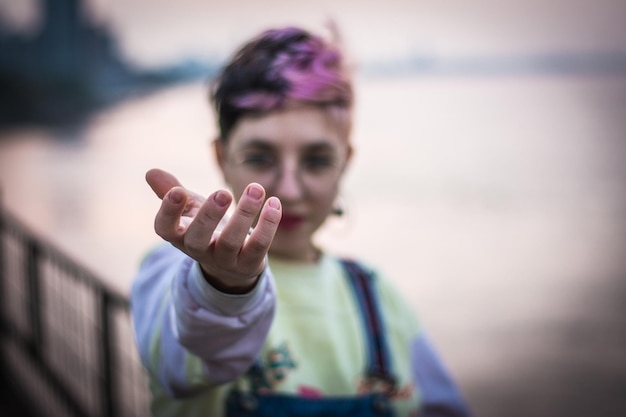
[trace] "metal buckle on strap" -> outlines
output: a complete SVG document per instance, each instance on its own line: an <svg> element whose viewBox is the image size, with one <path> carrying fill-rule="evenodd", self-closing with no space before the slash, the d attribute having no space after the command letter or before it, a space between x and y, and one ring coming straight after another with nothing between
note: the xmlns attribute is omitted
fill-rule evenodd
<svg viewBox="0 0 626 417"><path fill-rule="evenodd" d="M367 392L378 392L390 397L394 395L397 391L398 387L397 379L392 375L382 372L374 372L370 371L366 376L362 382L363 386Z"/></svg>

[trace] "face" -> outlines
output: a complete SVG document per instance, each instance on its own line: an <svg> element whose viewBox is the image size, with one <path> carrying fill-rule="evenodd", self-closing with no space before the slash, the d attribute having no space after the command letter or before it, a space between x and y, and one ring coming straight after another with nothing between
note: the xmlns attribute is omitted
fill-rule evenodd
<svg viewBox="0 0 626 417"><path fill-rule="evenodd" d="M312 243L312 236L331 212L338 192L339 184L351 155L346 131L329 110L315 106L302 106L274 112L258 117L250 116L244 117L238 121L226 143L216 142L217 157L225 179L237 199L250 182L257 182L265 188L268 196L277 196L283 205L283 216L270 250L271 255L293 260L312 261L318 254Z"/></svg>

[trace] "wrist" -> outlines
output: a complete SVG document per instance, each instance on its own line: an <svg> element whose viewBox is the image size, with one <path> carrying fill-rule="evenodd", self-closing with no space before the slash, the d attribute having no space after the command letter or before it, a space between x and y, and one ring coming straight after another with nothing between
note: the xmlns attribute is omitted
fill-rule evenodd
<svg viewBox="0 0 626 417"><path fill-rule="evenodd" d="M252 278L244 280L240 280L235 284L222 280L207 273L200 264L200 270L205 281L211 286L222 293L236 295L247 294L255 287L262 273L262 272Z"/></svg>

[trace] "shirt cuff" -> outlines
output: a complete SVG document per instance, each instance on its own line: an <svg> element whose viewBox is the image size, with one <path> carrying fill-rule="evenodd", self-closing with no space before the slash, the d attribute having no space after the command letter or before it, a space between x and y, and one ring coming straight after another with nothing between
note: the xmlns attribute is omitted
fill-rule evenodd
<svg viewBox="0 0 626 417"><path fill-rule="evenodd" d="M266 265L257 282L250 292L243 294L229 294L219 291L208 283L204 277L198 262L195 262L190 272L191 276L191 282L198 297L194 297L200 306L210 311L215 310L227 315L237 315L246 311L257 304L262 298L268 284L268 277L269 271L266 259Z"/></svg>

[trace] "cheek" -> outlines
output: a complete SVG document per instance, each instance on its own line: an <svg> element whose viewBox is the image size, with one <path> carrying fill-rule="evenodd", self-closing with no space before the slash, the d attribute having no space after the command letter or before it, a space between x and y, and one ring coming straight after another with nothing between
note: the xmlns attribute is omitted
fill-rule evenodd
<svg viewBox="0 0 626 417"><path fill-rule="evenodd" d="M329 186L326 189L320 190L316 193L315 199L319 210L325 213L329 213L332 209L335 202L337 198L338 192L338 187L335 185Z"/></svg>

